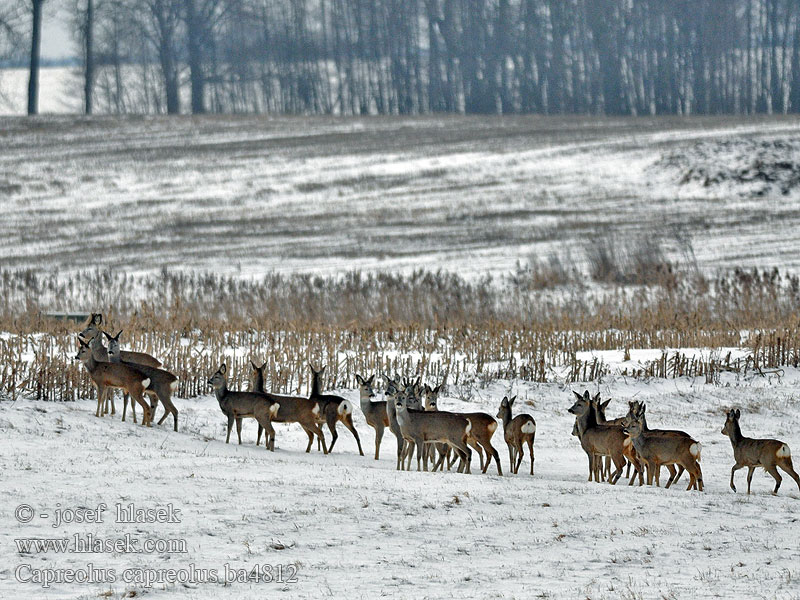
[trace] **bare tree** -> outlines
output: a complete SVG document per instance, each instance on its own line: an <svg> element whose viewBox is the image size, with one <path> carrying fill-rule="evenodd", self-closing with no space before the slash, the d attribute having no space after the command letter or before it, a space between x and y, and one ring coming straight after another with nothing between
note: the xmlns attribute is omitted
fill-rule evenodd
<svg viewBox="0 0 800 600"><path fill-rule="evenodd" d="M27 111L28 115L36 115L38 112L38 94L41 40L42 10L45 0L30 0L31 15L32 21L31 34L29 80L28 91L28 102Z"/></svg>

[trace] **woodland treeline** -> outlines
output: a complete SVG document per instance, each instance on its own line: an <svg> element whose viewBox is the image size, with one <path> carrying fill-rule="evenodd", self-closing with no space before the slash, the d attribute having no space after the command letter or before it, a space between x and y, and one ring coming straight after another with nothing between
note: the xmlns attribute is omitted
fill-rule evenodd
<svg viewBox="0 0 800 600"><path fill-rule="evenodd" d="M570 113L618 115L800 112L800 0L70 0L74 37L83 51L82 72L86 111L154 113L253 112L322 114L511 113ZM16 57L30 52L32 71L36 64L36 11L50 0L6 0L17 3L17 11L0 12L0 38Z"/></svg>

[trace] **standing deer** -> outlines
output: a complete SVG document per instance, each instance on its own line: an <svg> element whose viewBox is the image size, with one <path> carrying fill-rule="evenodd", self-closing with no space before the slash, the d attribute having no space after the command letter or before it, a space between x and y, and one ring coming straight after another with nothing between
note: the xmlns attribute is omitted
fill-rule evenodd
<svg viewBox="0 0 800 600"><path fill-rule="evenodd" d="M325 441L324 435L319 425L318 420L320 409L319 403L304 397L282 395L266 392L264 385L264 370L266 366L266 362L259 367L251 361L251 365L254 371L253 390L266 396L280 405L277 414L272 417L271 421L275 423L298 423L308 436L308 444L305 452L310 452L315 435L324 453L327 454L329 450ZM257 440L258 446L263 429L260 424Z"/></svg>
<svg viewBox="0 0 800 600"><path fill-rule="evenodd" d="M396 470L401 470L402 466L401 461L403 460L404 440L397 418L396 412L397 400L402 394L399 383L385 375L382 375L388 384L384 392L386 400L386 412L390 430L396 438L397 448Z"/></svg>
<svg viewBox="0 0 800 600"><path fill-rule="evenodd" d="M530 475L534 475L534 444L536 428L536 423L532 416L525 414L520 414L512 418L512 408L517 396L509 399L506 395L502 400L496 417L502 419L504 430L504 436L509 451L510 469L513 474L517 474L524 455L524 444L528 445L531 464ZM490 461L487 456L487 463Z"/></svg>
<svg viewBox="0 0 800 600"><path fill-rule="evenodd" d="M101 327L103 323L103 318L102 313L92 313L87 326L78 335L79 338L88 343L93 353L95 360L101 362L109 362L107 350L102 342ZM121 355L122 361L135 363L158 368L162 366L162 363L147 353L127 351L122 350ZM108 410L109 398L111 405L111 415L115 414L115 410L113 390L109 390L109 395L105 399L103 414L108 414ZM125 408L128 402L128 394L123 391L124 403ZM125 409L124 407L122 420L125 421Z"/></svg>
<svg viewBox="0 0 800 600"><path fill-rule="evenodd" d="M648 472L648 485L652 484L654 473L657 486L659 486L660 465L673 463L683 466L690 476L690 482L687 490L695 488L703 492L703 485L702 472L698 461L701 453L701 444L688 436L665 434L655 431L645 431L643 424L643 411L640 406L639 411L625 419L624 429L630 436L639 458L647 464Z"/></svg>
<svg viewBox="0 0 800 600"><path fill-rule="evenodd" d="M227 386L227 365L223 363L207 382L214 390L221 410L227 418L227 429L226 444L228 443L234 422L236 422L238 441L241 446L242 418L254 418L266 432L266 446L268 450L274 451L274 441L275 433L271 423L272 418L279 412L280 404L269 399L265 395L254 392L230 391Z"/></svg>
<svg viewBox="0 0 800 600"><path fill-rule="evenodd" d="M499 454L491 443L491 439L498 427L497 421L487 413L480 412L452 413L468 418L472 425L467 441L468 445L479 454L481 472L486 473L491 463L492 458L494 458L499 475L502 475L502 469L499 458ZM450 470L451 464L449 458L451 447L441 444L429 445L428 451L438 450L440 456L438 461L434 464L433 471L442 468L446 459ZM438 396L441 389L441 385L431 389L427 384L425 390L426 401L424 410L433 411L438 411ZM484 450L486 454L486 459L484 463Z"/></svg>
<svg viewBox="0 0 800 600"><path fill-rule="evenodd" d="M600 456L610 455L615 465L616 469L609 479L609 483L615 484L621 475L626 461L624 453L624 442L627 437L622 428L603 425L599 425L596 421L594 406L587 389L582 397L579 393L574 392L577 399L568 412L577 416L578 434L582 447L587 455L589 466L589 482L594 475L595 482L599 482L598 473L600 460Z"/></svg>
<svg viewBox="0 0 800 600"><path fill-rule="evenodd" d="M771 494L776 495L783 479L775 467L779 467L793 478L800 489L800 478L793 468L789 446L784 442L774 439L756 439L744 437L739 426L740 410L729 410L722 432L729 437L733 448L735 463L731 470L730 487L735 493L734 475L737 470L748 466L747 485L747 493L751 494L751 480L756 467L761 466L775 479L775 487Z"/></svg>
<svg viewBox="0 0 800 600"><path fill-rule="evenodd" d="M325 370L325 365L317 371L310 365L312 373L312 388L309 399L318 402L320 406L320 417L327 425L332 435L332 439L328 451L332 451L338 437L336 429L336 422L340 421L351 431L357 443L360 455L364 456L358 433L353 423L352 414L352 404L344 398L338 395L326 394L322 393L322 376Z"/></svg>
<svg viewBox="0 0 800 600"><path fill-rule="evenodd" d="M149 406L143 397L144 390L150 383L149 379L138 371L123 364L118 364L102 361L97 361L88 345L78 337L79 349L75 359L83 362L97 390L97 404L96 417L100 417L102 413L102 402L107 390L114 389L121 389L128 393L142 406L143 413L142 426L151 426L151 414Z"/></svg>
<svg viewBox="0 0 800 600"><path fill-rule="evenodd" d="M678 430L650 429L647 422L646 413L646 404L635 401L629 402L629 412L623 420L623 426L638 414L641 416L642 425L645 433L655 433L663 435L669 435L692 439L688 433ZM674 463L663 463L669 473L669 477L665 488L667 489L677 482L685 470L683 466L677 463L677 472ZM645 467L645 463L639 460L639 476L641 485L642 472ZM656 478L657 482L660 478L660 472ZM700 461L699 455L697 460Z"/></svg>
<svg viewBox="0 0 800 600"><path fill-rule="evenodd" d="M416 448L417 454L417 471L423 470L427 471L427 456L423 451L423 447L426 443L437 442L443 442L452 446L462 459L458 471L470 473L471 450L466 442L471 426L469 419L455 413L433 412L409 409L406 393L396 396L395 403L395 410L402 437L410 440ZM423 469L419 468L422 461Z"/></svg>
<svg viewBox="0 0 800 600"><path fill-rule="evenodd" d="M359 385L360 403L361 409L368 425L374 428L375 432L375 460L379 460L380 447L385 428L390 426L386 408L387 404L386 400L378 401L373 401L375 394L372 386L374 379L374 375L365 380L362 376L356 373L356 379Z"/></svg>
<svg viewBox="0 0 800 600"><path fill-rule="evenodd" d="M109 343L108 350L109 361L113 363L124 364L135 369L151 380L144 392L151 397L151 410L154 419L158 400L164 405L164 414L156 424L160 425L172 413L174 424L174 431L178 432L178 411L172 400L172 394L177 387L178 381L177 377L166 370L122 360L119 344L120 331L113 337L107 333L103 332ZM123 422L126 414L128 395L124 394ZM130 403L133 414L134 423L136 422L135 409L135 403Z"/></svg>

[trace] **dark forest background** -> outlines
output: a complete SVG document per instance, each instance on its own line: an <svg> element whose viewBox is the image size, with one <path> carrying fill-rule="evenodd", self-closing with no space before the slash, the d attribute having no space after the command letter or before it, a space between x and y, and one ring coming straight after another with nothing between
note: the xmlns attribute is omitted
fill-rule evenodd
<svg viewBox="0 0 800 600"><path fill-rule="evenodd" d="M83 50L81 74L85 111L162 113L251 112L360 115L450 112L488 114L527 113L568 113L624 115L800 112L800 0L68 0L74 35ZM24 61L32 67L29 112L36 113L35 85L41 13L48 0L0 0L0 46L8 61Z"/></svg>

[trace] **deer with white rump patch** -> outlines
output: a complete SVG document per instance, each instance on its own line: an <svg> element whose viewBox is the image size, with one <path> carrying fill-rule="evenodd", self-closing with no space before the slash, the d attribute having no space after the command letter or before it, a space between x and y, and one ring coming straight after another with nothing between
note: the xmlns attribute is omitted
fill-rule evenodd
<svg viewBox="0 0 800 600"><path fill-rule="evenodd" d="M322 431L318 422L320 411L319 403L304 397L283 395L266 392L264 385L264 370L266 366L266 362L259 367L251 361L250 363L254 371L253 390L267 396L273 401L279 404L278 413L271 418L272 423L298 423L308 436L308 444L305 452L310 452L315 435L325 454L329 451ZM259 444L263 428L259 425L257 444Z"/></svg>
<svg viewBox="0 0 800 600"><path fill-rule="evenodd" d="M143 375L137 370L125 365L102 361L97 361L88 345L79 337L79 349L75 359L83 362L96 388L98 394L96 416L100 417L102 413L102 403L107 390L120 389L130 394L142 407L144 415L142 421L143 426L151 426L151 414L150 407L143 397L144 391L150 382L149 378Z"/></svg>
<svg viewBox="0 0 800 600"><path fill-rule="evenodd" d="M323 393L322 376L325 370L325 366L316 371L309 363L312 373L312 387L309 399L319 403L320 409L320 421L326 423L332 435L332 439L328 451L332 451L338 437L336 429L336 422L340 420L353 435L357 443L360 456L364 455L357 430L354 425L352 415L352 404L341 396Z"/></svg>
<svg viewBox="0 0 800 600"><path fill-rule="evenodd" d="M103 318L102 313L92 313L86 327L77 336L88 344L96 361L101 362L109 362L108 352L102 341L102 330ZM163 365L160 361L148 354L141 352L126 351L122 350L120 354L122 362L129 362L158 368ZM103 414L107 414L109 410L109 399L111 406L111 415L115 414L114 395L113 390L108 390L103 407ZM128 404L128 393L123 391L124 407ZM123 422L125 419L125 408L123 414Z"/></svg>
<svg viewBox="0 0 800 600"><path fill-rule="evenodd" d="M119 345L121 330L113 337L104 331L103 333L109 341L108 353L110 363L124 364L137 370L149 379L149 384L144 391L152 399L151 406L152 414L154 418L158 400L164 405L164 414L156 424L160 425L172 413L174 424L174 431L178 431L178 411L172 400L172 394L177 387L178 380L175 375L163 369L121 360L121 353ZM124 395L123 420L124 421L127 408L127 394ZM134 423L136 422L135 409L135 404L131 402Z"/></svg>
<svg viewBox="0 0 800 600"><path fill-rule="evenodd" d="M509 451L510 469L513 474L517 474L524 455L524 444L528 445L531 464L530 475L534 475L534 444L536 428L536 423L532 416L525 414L520 414L512 418L512 408L517 396L509 399L506 395L502 400L496 417L502 420L504 428L504 436Z"/></svg>
<svg viewBox="0 0 800 600"><path fill-rule="evenodd" d="M273 417L277 414L280 407L279 403L268 399L265 395L254 392L230 391L227 386L227 365L223 363L207 382L213 387L221 410L227 418L227 429L226 444L228 443L234 422L237 427L238 442L241 446L241 431L243 418L254 418L266 432L267 439L266 446L268 450L274 450L274 441L275 433L271 423Z"/></svg>
<svg viewBox="0 0 800 600"><path fill-rule="evenodd" d="M427 455L422 451L425 443L442 442L452 446L461 459L458 471L470 473L471 450L467 444L467 437L472 427L469 419L455 413L437 412L409 409L407 393L400 393L395 398L395 410L402 437L409 440L415 446L417 453L417 471L423 470L427 471ZM421 461L424 469L419 468Z"/></svg>
<svg viewBox="0 0 800 600"><path fill-rule="evenodd" d="M689 473L690 480L687 490L694 488L703 491L703 485L702 472L698 461L701 455L701 444L687 435L676 435L669 433L662 433L657 430L645 431L643 422L644 412L644 405L640 405L639 410L625 419L624 430L631 438L638 457L647 464L647 479L648 485L652 485L654 474L658 486L661 465L670 464L677 464L681 466Z"/></svg>
<svg viewBox="0 0 800 600"><path fill-rule="evenodd" d="M731 470L730 487L735 493L734 475L737 470L748 466L747 485L747 493L751 494L751 480L756 467L761 466L775 479L776 483L772 494L776 495L783 479L776 469L779 467L793 478L800 489L800 478L793 468L789 446L784 442L774 439L756 439L744 437L739 426L740 409L728 411L722 434L727 435L730 439L733 448L735 463Z"/></svg>

